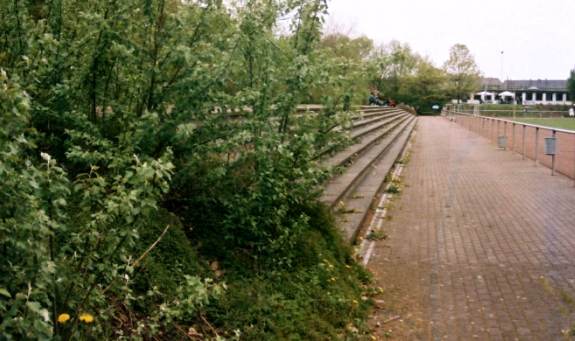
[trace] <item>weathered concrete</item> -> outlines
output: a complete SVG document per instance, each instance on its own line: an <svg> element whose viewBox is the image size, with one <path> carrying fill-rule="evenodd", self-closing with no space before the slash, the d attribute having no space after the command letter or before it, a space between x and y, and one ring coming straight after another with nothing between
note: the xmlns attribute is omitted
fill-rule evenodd
<svg viewBox="0 0 575 341"><path fill-rule="evenodd" d="M376 328L378 336L391 329L390 335L396 339L449 340L552 340L562 338L562 330L569 329L575 321L575 191L570 180L561 176L551 177L547 168L534 166L532 161L523 161L519 155L498 149L486 139L442 118L423 118L419 122L411 159L404 172L405 189L390 212L392 218L384 228L390 238L378 242L369 266L375 274L376 281L386 292L372 323L384 321L391 316L399 314L403 318Z"/></svg>

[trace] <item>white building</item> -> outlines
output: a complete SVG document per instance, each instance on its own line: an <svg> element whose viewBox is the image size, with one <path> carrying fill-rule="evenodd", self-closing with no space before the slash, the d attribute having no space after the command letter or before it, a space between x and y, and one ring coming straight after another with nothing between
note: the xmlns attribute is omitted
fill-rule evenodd
<svg viewBox="0 0 575 341"><path fill-rule="evenodd" d="M528 105L542 104L557 105L572 105L572 100L569 96L567 89L567 80L507 80L503 82L495 78L483 78L481 82L481 91L474 94L470 97L470 101L482 103L514 103Z"/></svg>

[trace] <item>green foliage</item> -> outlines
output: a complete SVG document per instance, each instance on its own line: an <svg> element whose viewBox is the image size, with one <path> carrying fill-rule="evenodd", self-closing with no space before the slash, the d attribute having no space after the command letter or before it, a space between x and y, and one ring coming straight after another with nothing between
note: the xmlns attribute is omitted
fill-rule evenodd
<svg viewBox="0 0 575 341"><path fill-rule="evenodd" d="M345 335L360 337L353 332L358 329L360 334L368 332L364 320L371 304L365 294L370 278L366 271L355 263L350 256L350 251L341 238L325 208L313 207L310 211L310 225L316 227L302 234L296 251L298 262L288 272L278 269L274 271L263 271L249 277L240 269L232 269L227 276L229 283L229 294L208 308L208 314L214 321L242 329L242 337L249 340L290 339L320 340L341 338Z"/></svg>
<svg viewBox="0 0 575 341"><path fill-rule="evenodd" d="M305 100L310 103L316 103L325 102L329 105L335 106L343 109L346 105L352 104L363 104L369 85L369 79L367 73L367 62L373 50L373 43L368 37L351 38L342 34L335 34L325 35L320 41L319 46L321 53L321 58L324 62L320 64L321 68L316 76L317 80L314 86L310 89L309 98Z"/></svg>
<svg viewBox="0 0 575 341"><path fill-rule="evenodd" d="M443 104L449 100L446 89L447 76L443 70L437 68L430 62L424 59L420 59L417 64L415 75L406 77L402 83L399 90L399 98L403 101L413 106L418 110L422 112L429 112L434 104Z"/></svg>
<svg viewBox="0 0 575 341"><path fill-rule="evenodd" d="M575 69L573 70L571 70L570 75L567 81L567 87L569 96L571 100L571 101L575 101Z"/></svg>
<svg viewBox="0 0 575 341"><path fill-rule="evenodd" d="M436 67L426 58L412 51L409 45L394 41L389 44L376 49L366 61L367 73L372 88L380 92L381 98L392 99L400 103L404 103L414 107L418 111L423 113L431 111L431 107L435 104L443 104L449 99L448 92L448 78L445 71Z"/></svg>
<svg viewBox="0 0 575 341"><path fill-rule="evenodd" d="M397 194L401 192L401 188L396 184L392 184L386 189L386 193L395 194Z"/></svg>
<svg viewBox="0 0 575 341"><path fill-rule="evenodd" d="M400 89L405 79L416 75L416 69L418 61L421 57L413 52L408 45L393 41L389 45L381 47L375 54L370 66L370 73L374 76L373 85L386 97L399 99L400 93Z"/></svg>
<svg viewBox="0 0 575 341"><path fill-rule="evenodd" d="M458 103L467 98L469 94L477 90L479 83L480 72L470 51L464 44L455 44L450 50L450 58L444 63L444 68L448 75L449 79L449 94L454 98L458 100Z"/></svg>
<svg viewBox="0 0 575 341"><path fill-rule="evenodd" d="M525 118L550 118L554 117L557 118L563 116L568 116L569 106L560 104L561 105L542 104L523 106L524 105L506 104L484 104L479 104L478 108L481 115L486 116L508 117ZM477 105L473 104L463 104L459 106L459 110L472 113Z"/></svg>
<svg viewBox="0 0 575 341"><path fill-rule="evenodd" d="M109 304L112 297L122 297L122 305L131 306L131 286L140 229L157 207L158 201L168 190L173 167L170 161L172 154L168 149L159 159L135 155L131 141L121 139L113 143L97 133L69 131L70 139L74 144L68 148L67 161L79 168L85 168L87 172L72 176L49 154L41 152L29 140L37 139L34 129L29 127L28 96L2 72L2 115L11 119L10 130L2 129L2 158L0 162L2 197L0 235L2 258L10 261L1 264L1 270L4 275L0 283L5 295L0 305L3 317L0 332L8 338L57 336L64 338L75 337L79 334L111 336L105 322L118 312L118 306ZM90 313L99 323L83 326L79 318L84 313ZM142 127L140 123L130 128L132 136L140 134ZM71 321L56 323L60 314L72 315ZM91 122L83 122L90 128Z"/></svg>
<svg viewBox="0 0 575 341"><path fill-rule="evenodd" d="M558 118L528 118L518 117L516 120L520 122L537 125L548 127L563 129L575 131L575 121L571 118L564 118L566 117Z"/></svg>
<svg viewBox="0 0 575 341"><path fill-rule="evenodd" d="M366 238L368 240L384 240L388 238L387 234L382 230L376 230L378 231L373 230L371 231L370 231Z"/></svg>
<svg viewBox="0 0 575 341"><path fill-rule="evenodd" d="M319 155L344 140L335 128L347 119L337 109L353 99L353 83L362 73L361 59L342 57L320 45L325 0L271 1L252 0L231 8L218 1L147 0L143 1L0 1L0 184L0 257L5 261L0 264L0 335L7 339L175 339L188 337L193 328L207 338L222 336L237 337L235 330L250 328L248 320L231 320L242 311L226 308L226 302L249 303L251 298L240 284L253 283L267 300L247 315L256 318L284 303L293 308L267 316L276 327L270 329L259 323L252 336L310 335L317 324L315 337L340 334L350 320L363 317L366 310L349 306L361 293L362 271L351 261L349 252L318 216L317 195L326 174L316 163ZM296 116L296 105L311 100L327 103L325 112ZM216 260L231 274L229 288L206 264ZM288 35L277 36L277 22L286 15L294 18ZM324 258L337 268L328 296ZM259 282L262 278L285 281L285 287ZM297 316L297 325L287 322Z"/></svg>

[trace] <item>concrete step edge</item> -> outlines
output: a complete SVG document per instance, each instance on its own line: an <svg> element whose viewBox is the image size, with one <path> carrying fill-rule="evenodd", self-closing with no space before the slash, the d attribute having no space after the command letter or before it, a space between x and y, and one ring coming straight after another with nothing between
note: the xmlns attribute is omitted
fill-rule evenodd
<svg viewBox="0 0 575 341"><path fill-rule="evenodd" d="M384 169L379 173L384 176L378 181L379 185L369 196L366 200L367 206L363 212L358 224L354 226L340 226L344 235L348 240L351 243L355 242L358 234L365 224L369 212L373 205L375 199L381 191L385 183L385 178L405 148L417 123L417 118L414 117L394 141L383 157L379 161ZM338 200L339 201L349 201L348 195L352 192L349 192L345 197ZM361 186L361 183L365 180L365 176L357 183L356 188Z"/></svg>
<svg viewBox="0 0 575 341"><path fill-rule="evenodd" d="M341 191L337 191L335 195L330 194L329 192L323 192L322 199L332 198L328 201L322 200L332 207L333 207L346 195L355 188L372 165L383 157L389 148L393 145L394 141L398 138L411 121L415 118L414 117L408 117L400 123L393 127L383 139L386 140L380 151L366 163L359 170L349 183L346 184ZM353 165L347 168L345 172L332 180L336 181L331 183L337 183L337 178L346 176L346 172L348 173L353 170ZM329 187L329 183L326 187L326 191ZM359 164L357 161L353 164Z"/></svg>

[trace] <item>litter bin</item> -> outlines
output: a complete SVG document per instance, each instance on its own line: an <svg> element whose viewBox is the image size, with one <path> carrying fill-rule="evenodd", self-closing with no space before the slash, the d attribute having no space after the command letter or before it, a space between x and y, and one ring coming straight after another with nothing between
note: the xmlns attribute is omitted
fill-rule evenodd
<svg viewBox="0 0 575 341"><path fill-rule="evenodd" d="M498 136L498 148L505 149L506 149L507 145L507 136L503 136Z"/></svg>
<svg viewBox="0 0 575 341"><path fill-rule="evenodd" d="M556 153L556 137L546 137L545 140L545 155L555 155Z"/></svg>

